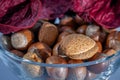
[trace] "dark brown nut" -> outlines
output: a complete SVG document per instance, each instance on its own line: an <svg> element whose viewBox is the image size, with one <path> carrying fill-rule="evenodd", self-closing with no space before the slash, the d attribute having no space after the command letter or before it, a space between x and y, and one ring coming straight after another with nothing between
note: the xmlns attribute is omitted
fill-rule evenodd
<svg viewBox="0 0 120 80"><path fill-rule="evenodd" d="M69 68L69 72L68 79L66 80L84 80L86 76L87 72L86 67L82 66L81 67L77 67ZM72 64L79 64L84 63L80 60L71 60L67 63Z"/></svg>
<svg viewBox="0 0 120 80"><path fill-rule="evenodd" d="M85 23L83 19L78 15L77 14L74 18L75 22L80 25Z"/></svg>
<svg viewBox="0 0 120 80"><path fill-rule="evenodd" d="M79 27L78 27L76 31L77 33L81 34L85 34L87 26L88 25L83 25Z"/></svg>
<svg viewBox="0 0 120 80"><path fill-rule="evenodd" d="M46 67L47 72L50 77L58 80L65 80L68 74L68 68L64 67ZM55 64L67 64L66 60L64 58L57 56L51 56L47 58L46 63L48 64L52 64L50 65Z"/></svg>
<svg viewBox="0 0 120 80"><path fill-rule="evenodd" d="M60 25L63 26L71 26L71 27L75 26L75 20L74 22L73 17L67 16L63 17L60 21Z"/></svg>
<svg viewBox="0 0 120 80"><path fill-rule="evenodd" d="M60 27L59 28L59 32L66 32L71 33L75 33L74 28L73 30L71 26L62 26Z"/></svg>
<svg viewBox="0 0 120 80"><path fill-rule="evenodd" d="M53 48L53 55L62 57L63 58L67 61L69 60L69 57L62 53L59 48L60 42L58 42Z"/></svg>
<svg viewBox="0 0 120 80"><path fill-rule="evenodd" d="M53 55L57 55L55 56L59 55L58 51L60 43L61 42L59 42L55 44L53 48L53 53L52 51Z"/></svg>
<svg viewBox="0 0 120 80"><path fill-rule="evenodd" d="M3 46L6 50L10 50L13 49L11 42L11 38L8 36L5 35L1 36L1 42Z"/></svg>
<svg viewBox="0 0 120 80"><path fill-rule="evenodd" d="M109 56L110 56L116 53L117 51L113 49L105 49L103 52L103 53L108 55Z"/></svg>
<svg viewBox="0 0 120 80"><path fill-rule="evenodd" d="M70 34L72 33L70 33L65 31L59 34L61 35L58 36L58 40L57 41L59 42L66 36Z"/></svg>
<svg viewBox="0 0 120 80"><path fill-rule="evenodd" d="M22 65L27 74L29 74L29 76L34 77L39 77L43 75L44 71L44 70L41 66L33 64L25 63L27 62L22 62ZM23 58L36 62L42 63L42 59L37 56L37 54L33 53L29 53L31 52L27 53L26 53Z"/></svg>
<svg viewBox="0 0 120 80"><path fill-rule="evenodd" d="M20 31L13 34L12 33L11 40L12 46L16 49L20 50L24 50L28 48L28 46L32 43L33 39L33 34L30 30L26 29L21 31Z"/></svg>
<svg viewBox="0 0 120 80"><path fill-rule="evenodd" d="M98 63L87 67L88 70L96 74L98 74L105 71L108 67L109 65L109 61L105 61L105 62ZM107 57L106 56L102 54L100 56L96 56L96 58L94 57L92 61L98 60L99 59Z"/></svg>
<svg viewBox="0 0 120 80"><path fill-rule="evenodd" d="M92 79L96 78L97 75L96 74L91 72L92 71L87 70L87 74L85 78L85 80L94 80Z"/></svg>
<svg viewBox="0 0 120 80"><path fill-rule="evenodd" d="M120 49L120 32L118 31L113 31L115 32L111 32L108 36L107 38L106 45L107 48L111 48L117 51L119 51Z"/></svg>
<svg viewBox="0 0 120 80"><path fill-rule="evenodd" d="M44 22L39 31L38 38L40 42L43 42L50 46L53 45L53 44L55 41L58 35L58 30L56 26L50 23L46 22Z"/></svg>
<svg viewBox="0 0 120 80"><path fill-rule="evenodd" d="M50 56L51 56L52 51L50 47L46 44L41 42L35 42L37 43L33 43L33 44L29 46L28 51L29 52L36 53L41 59L42 57L43 62L44 61Z"/></svg>
<svg viewBox="0 0 120 80"><path fill-rule="evenodd" d="M106 35L106 33L100 30L100 27L96 25L88 25L87 29L86 30L86 35L90 37L96 41L104 42Z"/></svg>
<svg viewBox="0 0 120 80"><path fill-rule="evenodd" d="M11 50L10 52L20 57L23 57L24 55L24 53L18 50Z"/></svg>
<svg viewBox="0 0 120 80"><path fill-rule="evenodd" d="M97 43L99 50L98 48L98 53L101 53L102 51L102 46L101 42L97 41L96 43Z"/></svg>
<svg viewBox="0 0 120 80"><path fill-rule="evenodd" d="M37 33L38 35L38 32L43 23L43 21L42 20L38 20L36 24L31 28L30 29L33 33Z"/></svg>

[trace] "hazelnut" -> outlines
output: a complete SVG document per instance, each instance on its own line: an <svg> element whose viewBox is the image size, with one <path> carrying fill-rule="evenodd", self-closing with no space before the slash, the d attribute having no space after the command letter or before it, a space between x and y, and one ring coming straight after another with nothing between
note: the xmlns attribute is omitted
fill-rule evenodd
<svg viewBox="0 0 120 80"><path fill-rule="evenodd" d="M120 32L118 31L113 31L115 32L111 32L108 36L106 42L106 46L107 48L111 48L117 51L119 51L120 49Z"/></svg>
<svg viewBox="0 0 120 80"><path fill-rule="evenodd" d="M88 25L83 25L79 27L78 27L76 31L77 33L81 34L85 34L85 33L87 26Z"/></svg>
<svg viewBox="0 0 120 80"><path fill-rule="evenodd" d="M24 53L18 50L11 50L10 52L20 57L23 57L24 55Z"/></svg>
<svg viewBox="0 0 120 80"><path fill-rule="evenodd" d="M75 33L75 31L71 28L73 27L67 26L61 26L60 28L59 26L59 31L62 32Z"/></svg>
<svg viewBox="0 0 120 80"><path fill-rule="evenodd" d="M58 42L59 42L66 36L70 34L72 33L70 33L65 31L61 33L60 34L58 37Z"/></svg>
<svg viewBox="0 0 120 80"><path fill-rule="evenodd" d="M50 23L46 22L44 22L39 31L38 38L40 42L43 42L50 46L53 45L53 44L55 41L58 35L58 30L56 26Z"/></svg>
<svg viewBox="0 0 120 80"><path fill-rule="evenodd" d="M2 35L1 37L1 41L2 45L6 50L10 50L13 49L11 42L11 40L10 36Z"/></svg>
<svg viewBox="0 0 120 80"><path fill-rule="evenodd" d="M55 44L53 48L53 53L52 51L53 55L59 55L58 51L60 43L61 42L59 42Z"/></svg>
<svg viewBox="0 0 120 80"><path fill-rule="evenodd" d="M22 62L22 65L27 74L29 74L29 76L34 77L38 77L42 76L44 72L42 67L38 65L31 64L24 62ZM25 54L23 58L27 59L32 61L41 63L42 61L43 60L36 55L38 54L28 52L28 53Z"/></svg>
<svg viewBox="0 0 120 80"><path fill-rule="evenodd" d="M102 46L101 42L97 41L96 44L97 44L99 49L98 48L98 53L101 53L102 51Z"/></svg>
<svg viewBox="0 0 120 80"><path fill-rule="evenodd" d="M42 57L43 62L44 61L50 56L51 56L52 51L50 47L46 44L41 42L37 42L32 44L31 44L28 49L28 52L36 53L41 59Z"/></svg>
<svg viewBox="0 0 120 80"><path fill-rule="evenodd" d="M78 15L74 16L74 19L76 23L80 25L85 23L83 19Z"/></svg>
<svg viewBox="0 0 120 80"><path fill-rule="evenodd" d="M77 67L69 68L69 72L68 79L66 80L84 80L86 76L87 71L86 68L87 67L82 66L81 67ZM79 64L84 63L80 60L71 60L67 63L72 64Z"/></svg>
<svg viewBox="0 0 120 80"><path fill-rule="evenodd" d="M71 27L75 26L75 20L74 22L73 17L69 16L67 16L63 17L60 21L60 25L63 26L71 26Z"/></svg>
<svg viewBox="0 0 120 80"><path fill-rule="evenodd" d="M96 54L99 48L98 47L98 46L95 41L90 38L87 36L80 34L71 34L67 36L61 41L60 46L59 48L61 52L58 53L62 53L68 56L69 58L74 59L86 59L90 58Z"/></svg>
<svg viewBox="0 0 120 80"><path fill-rule="evenodd" d="M93 80L97 75L94 73L88 70L87 69L87 74L85 78L85 80Z"/></svg>
<svg viewBox="0 0 120 80"><path fill-rule="evenodd" d="M116 53L116 52L118 52L113 49L106 49L102 52L105 54L109 56L110 56Z"/></svg>
<svg viewBox="0 0 120 80"><path fill-rule="evenodd" d="M100 30L100 27L95 25L88 25L88 26L86 30L86 35L90 37L96 41L104 42L106 35L106 33Z"/></svg>
<svg viewBox="0 0 120 80"><path fill-rule="evenodd" d="M50 77L58 80L65 80L68 74L68 68L64 67L46 67L47 72ZM66 60L64 58L57 56L51 56L47 58L46 63L49 64L67 64Z"/></svg>
<svg viewBox="0 0 120 80"><path fill-rule="evenodd" d="M20 50L24 50L28 48L28 46L32 43L33 39L33 34L30 30L26 29L21 31L20 31L13 34L12 33L11 40L12 46L16 49Z"/></svg>
<svg viewBox="0 0 120 80"><path fill-rule="evenodd" d="M93 65L88 66L87 69L92 72L96 74L98 74L105 71L108 67L109 65L109 61L105 61L105 62L98 63ZM105 57L102 53L101 55L97 56L91 59L93 59L93 61L106 57L106 55Z"/></svg>

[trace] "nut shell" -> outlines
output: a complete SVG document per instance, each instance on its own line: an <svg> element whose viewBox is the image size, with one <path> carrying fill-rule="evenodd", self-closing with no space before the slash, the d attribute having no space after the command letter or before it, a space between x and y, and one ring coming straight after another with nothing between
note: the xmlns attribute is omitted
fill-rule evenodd
<svg viewBox="0 0 120 80"><path fill-rule="evenodd" d="M63 53L73 59L87 59L91 57L96 54L97 50L98 52L98 47L95 41L88 37L84 35L80 34L71 34L67 36L61 41L60 48L62 52Z"/></svg>
<svg viewBox="0 0 120 80"><path fill-rule="evenodd" d="M40 42L43 42L50 46L53 45L53 44L55 41L58 35L58 30L56 26L50 23L46 22L44 22L39 31L38 38Z"/></svg>
<svg viewBox="0 0 120 80"><path fill-rule="evenodd" d="M21 31L20 31L16 33L12 34L11 39L12 46L16 49L20 50L24 50L28 48L28 46L32 43L33 39L33 34L30 30L26 29Z"/></svg>
<svg viewBox="0 0 120 80"><path fill-rule="evenodd" d="M68 68L66 67L46 67L47 72L49 76L55 79L60 80L65 80L68 74ZM47 58L46 63L49 64L67 64L66 60L64 58L57 56L51 56Z"/></svg>
<svg viewBox="0 0 120 80"><path fill-rule="evenodd" d="M107 38L106 45L107 48L111 48L117 51L119 51L120 49L120 32L118 31L114 31L110 33Z"/></svg>
<svg viewBox="0 0 120 80"><path fill-rule="evenodd" d="M69 72L68 79L66 80L84 80L86 76L87 72L86 67L82 66L81 67L77 67L69 68ZM83 62L80 60L71 60L67 63L72 64L79 64Z"/></svg>
<svg viewBox="0 0 120 80"><path fill-rule="evenodd" d="M29 74L29 76L34 77L38 77L42 76L44 72L42 67L38 65L31 64L23 62L22 61L22 65L27 74ZM43 60L36 55L38 54L28 52L28 53L25 54L23 58L27 59L32 61L41 63L42 61Z"/></svg>
<svg viewBox="0 0 120 80"><path fill-rule="evenodd" d="M51 56L52 51L50 47L46 44L41 42L37 42L35 43L34 43L31 45L30 46L28 49L28 52L35 53L41 58L42 58L43 62L44 61L50 56Z"/></svg>

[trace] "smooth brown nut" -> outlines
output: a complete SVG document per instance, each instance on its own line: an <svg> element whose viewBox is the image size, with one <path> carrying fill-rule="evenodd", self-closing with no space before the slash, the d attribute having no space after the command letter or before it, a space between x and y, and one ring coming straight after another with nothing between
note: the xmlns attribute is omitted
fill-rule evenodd
<svg viewBox="0 0 120 80"><path fill-rule="evenodd" d="M88 25L87 29L86 30L86 35L90 37L96 41L99 41L103 43L105 39L106 35L106 33L104 31L100 30L100 27L96 25Z"/></svg>
<svg viewBox="0 0 120 80"><path fill-rule="evenodd" d="M102 51L102 46L101 42L97 41L96 43L97 43L99 50L98 48L98 53L101 53Z"/></svg>
<svg viewBox="0 0 120 80"><path fill-rule="evenodd" d="M10 36L2 35L1 37L1 41L2 45L6 50L10 50L13 49L11 42L11 40Z"/></svg>
<svg viewBox="0 0 120 80"><path fill-rule="evenodd" d="M58 80L65 80L68 74L68 68L64 67L46 67L47 72L50 77ZM67 64L66 60L64 58L57 56L51 56L47 58L46 63L48 64L52 64L50 65L55 64Z"/></svg>
<svg viewBox="0 0 120 80"><path fill-rule="evenodd" d="M76 32L80 34L85 34L87 26L88 25L81 25L81 26L77 28Z"/></svg>
<svg viewBox="0 0 120 80"><path fill-rule="evenodd" d="M98 63L87 67L88 70L96 74L100 74L100 73L105 71L108 67L109 65L109 61L103 61L105 62ZM93 59L93 61L106 57L106 55L105 57L102 53L100 56L95 56L97 57Z"/></svg>
<svg viewBox="0 0 120 80"><path fill-rule="evenodd" d="M75 22L80 25L85 23L83 19L78 15L77 14L74 18Z"/></svg>
<svg viewBox="0 0 120 80"><path fill-rule="evenodd" d="M74 29L70 26L63 26L59 27L59 32L66 32L71 33L75 33Z"/></svg>
<svg viewBox="0 0 120 80"><path fill-rule="evenodd" d="M64 16L60 21L60 25L63 26L71 26L71 27L75 26L75 20L74 22L73 17L68 16Z"/></svg>
<svg viewBox="0 0 120 80"><path fill-rule="evenodd" d="M86 67L83 66L79 67L80 66L77 67L69 68L69 72L68 79L66 80L84 80L86 76L87 72ZM67 63L72 64L79 64L84 63L80 60L71 60Z"/></svg>
<svg viewBox="0 0 120 80"><path fill-rule="evenodd" d="M26 29L21 31L20 31L13 34L12 33L11 40L12 46L16 49L20 50L24 50L28 48L28 46L32 43L33 39L33 34L30 30Z"/></svg>
<svg viewBox="0 0 120 80"><path fill-rule="evenodd" d="M96 78L97 75L96 74L91 72L92 71L87 70L87 74L85 78L85 80L94 80L92 79Z"/></svg>
<svg viewBox="0 0 120 80"><path fill-rule="evenodd" d="M46 22L44 22L39 31L38 38L40 42L43 42L50 46L53 45L53 44L55 41L58 35L58 30L56 26L50 23Z"/></svg>
<svg viewBox="0 0 120 80"><path fill-rule="evenodd" d="M56 41L60 42L63 38L64 40L64 37L70 34L72 33L70 33L65 31L59 34L61 35L58 36L58 40Z"/></svg>
<svg viewBox="0 0 120 80"><path fill-rule="evenodd" d="M63 58L67 61L69 60L69 57L62 53L59 48L60 42L59 42L56 44L55 45L53 48L53 55L62 57ZM58 52L59 52L59 53L58 54Z"/></svg>
<svg viewBox="0 0 120 80"><path fill-rule="evenodd" d="M10 52L20 57L23 57L24 55L24 53L18 50L11 50Z"/></svg>
<svg viewBox="0 0 120 80"><path fill-rule="evenodd" d="M111 32L108 36L106 42L106 46L107 48L111 48L117 51L119 51L120 49L120 32L118 31L113 31L115 32Z"/></svg>
<svg viewBox="0 0 120 80"><path fill-rule="evenodd" d="M42 57L43 62L44 61L50 56L51 56L52 51L50 47L46 44L41 42L37 42L32 44L29 46L27 53L28 52L36 53L41 59Z"/></svg>
<svg viewBox="0 0 120 80"><path fill-rule="evenodd" d="M116 53L117 51L113 49L106 49L102 52L105 54L109 56L110 56Z"/></svg>
<svg viewBox="0 0 120 80"><path fill-rule="evenodd" d="M60 43L61 42L59 42L55 44L53 48L53 53L52 51L53 55L57 55L55 56L59 55L58 51Z"/></svg>
<svg viewBox="0 0 120 80"><path fill-rule="evenodd" d="M27 62L22 62L22 65L27 74L29 74L29 76L34 77L38 77L42 76L44 72L42 67L38 65L26 63ZM36 62L42 63L42 59L37 56L37 54L28 52L28 53L25 54L23 58Z"/></svg>
<svg viewBox="0 0 120 80"><path fill-rule="evenodd" d="M60 49L61 53L65 54L67 56L72 59L81 59L79 60L83 59L87 59L90 58L96 54L99 48L98 47L98 46L95 41L87 36L86 36L82 34L71 34L67 36L61 41L59 49Z"/></svg>

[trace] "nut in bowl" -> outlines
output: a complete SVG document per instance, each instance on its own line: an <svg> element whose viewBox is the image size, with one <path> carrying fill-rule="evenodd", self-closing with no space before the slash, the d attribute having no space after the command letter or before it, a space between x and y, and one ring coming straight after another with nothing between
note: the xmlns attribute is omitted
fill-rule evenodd
<svg viewBox="0 0 120 80"><path fill-rule="evenodd" d="M120 65L119 61L120 59L120 54L119 47L120 45L116 43L120 43L119 36L115 34L119 34L119 32L106 32L98 25L94 23L94 24L89 25L88 23L80 24L79 23L74 21L74 24L71 26L67 24L65 26L61 25L64 21L62 17L62 23L56 25L53 21L46 21L40 22L43 24L36 24L40 27L34 29L38 29L33 31L32 32L31 28L18 31L7 35L3 34L0 37L1 42L0 49L1 53L0 54L0 58L5 65L21 80L108 80L108 79L113 72L115 72ZM3 36L7 36L7 39L6 37L2 38ZM38 31L35 34L34 31ZM69 23L69 19L67 22ZM74 19L73 17L72 22ZM43 20L38 20L41 21ZM71 24L71 19L70 22ZM115 45L113 46L110 45Z"/></svg>

